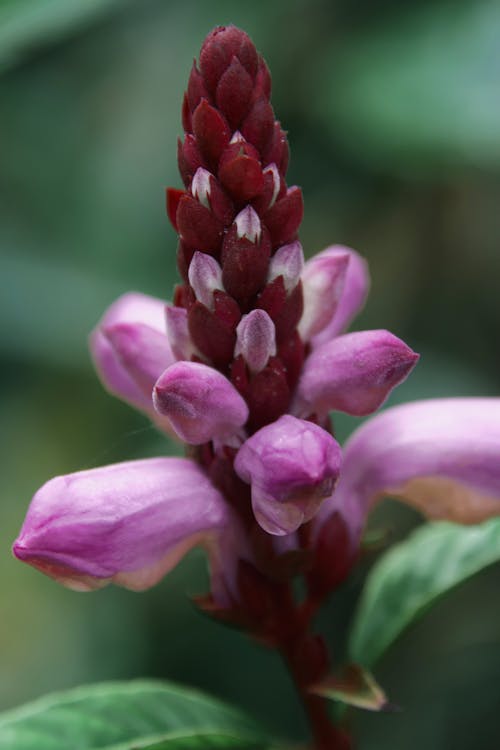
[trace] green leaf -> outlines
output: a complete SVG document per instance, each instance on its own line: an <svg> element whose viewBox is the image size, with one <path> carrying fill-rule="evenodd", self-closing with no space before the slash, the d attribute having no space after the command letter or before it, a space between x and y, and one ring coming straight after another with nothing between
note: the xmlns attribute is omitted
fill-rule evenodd
<svg viewBox="0 0 500 750"><path fill-rule="evenodd" d="M375 162L378 167L398 172L425 172L431 169L456 168L465 165L491 169L500 167L500 98L498 94L498 79L500 71L500 45L498 41L500 6L496 0L476 0L472 2L440 3L414 3L411 8L401 3L395 13L391 5L390 15L379 17L379 23L370 25L363 31L349 35L341 47L336 40L325 64L328 90L318 98L318 114L337 139L365 162Z"/></svg>
<svg viewBox="0 0 500 750"><path fill-rule="evenodd" d="M0 715L0 750L130 750L201 750L207 748L216 750L264 750L269 747L260 730L241 713L217 700L192 690L162 682L150 681L134 681L123 683L105 683L82 687L48 696L22 707Z"/></svg>
<svg viewBox="0 0 500 750"><path fill-rule="evenodd" d="M320 683L312 687L310 692L352 706L372 711L386 711L392 708L384 692L378 684L372 674L354 663L344 667L340 674L328 677Z"/></svg>
<svg viewBox="0 0 500 750"><path fill-rule="evenodd" d="M16 62L35 45L60 39L72 31L88 24L118 4L116 0L0 0L0 70Z"/></svg>
<svg viewBox="0 0 500 750"><path fill-rule="evenodd" d="M418 529L405 541L392 548L376 563L368 577L355 617L350 640L350 658L368 667L372 666L409 625L419 617L437 600L452 589L484 568L500 560L500 518L495 518L477 526L464 527L445 522L429 523Z"/></svg>

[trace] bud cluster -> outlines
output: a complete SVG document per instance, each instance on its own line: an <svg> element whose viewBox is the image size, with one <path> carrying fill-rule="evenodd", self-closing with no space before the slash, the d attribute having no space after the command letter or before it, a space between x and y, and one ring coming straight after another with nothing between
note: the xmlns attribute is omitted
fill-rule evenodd
<svg viewBox="0 0 500 750"><path fill-rule="evenodd" d="M210 364L228 377L249 406L248 429L252 432L273 421L286 412L301 369L305 350L297 329L304 308L300 277L304 257L296 236L303 214L302 191L297 187L286 187L286 173L289 153L286 135L275 117L270 101L271 81L268 68L247 34L232 26L215 28L207 37L200 51L199 66L194 62L183 104L182 118L185 135L178 147L178 163L185 190L167 189L167 212L179 236L178 267L184 283L176 289L174 305L187 311L184 341L191 340L190 359Z"/></svg>

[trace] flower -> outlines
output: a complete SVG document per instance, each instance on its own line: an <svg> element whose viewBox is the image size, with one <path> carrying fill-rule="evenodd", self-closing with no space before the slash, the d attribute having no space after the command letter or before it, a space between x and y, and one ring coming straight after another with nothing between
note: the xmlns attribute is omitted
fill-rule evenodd
<svg viewBox="0 0 500 750"><path fill-rule="evenodd" d="M334 495L325 502L316 520L318 529L334 512L340 512L347 521L355 545L372 505L385 496L391 496L411 505L431 519L444 519L465 524L476 523L500 514L500 398L448 398L413 402L392 408L368 420L352 434L344 447L342 474Z"/></svg>
<svg viewBox="0 0 500 750"><path fill-rule="evenodd" d="M234 466L237 474L251 485L252 503L256 518L261 526L270 534L283 535L296 531L300 525L314 516L323 500L331 495L339 475L341 456L341 451L337 442L327 431L312 423L289 415L284 415L275 422L262 428L244 442L237 455Z"/></svg>
<svg viewBox="0 0 500 750"><path fill-rule="evenodd" d="M158 458L115 465L52 479L35 494L13 554L73 588L95 588L111 581L139 590L155 584L195 543L207 548L212 572L212 595L219 606L232 606L244 597L242 581L284 574L277 562L302 545L313 559L308 575L317 589L334 585L350 570L367 510L381 493L396 494L432 514L469 522L499 512L499 400L418 403L387 411L362 425L346 445L341 466L341 450L328 426L328 411L338 409L358 416L373 413L411 370L419 357L402 340L384 330L343 333L365 301L369 285L366 263L353 249L332 246L305 263L297 234L303 212L301 189L286 184L289 145L270 103L270 74L247 34L229 25L210 32L192 69L182 111L184 138L179 144L178 163L185 190L167 190L167 213L179 237L177 257L182 284L176 288L173 305L132 292L111 305L90 337L90 348L98 372L106 388L150 416L161 429L172 431L191 446L188 459ZM242 574L242 558L260 571ZM309 522L312 534L299 534L301 524ZM297 570L284 566L290 578Z"/></svg>
<svg viewBox="0 0 500 750"><path fill-rule="evenodd" d="M13 546L15 555L69 587L78 590L96 589L112 581L135 590L147 589L159 581L193 545L201 543L209 549L210 554L217 554L216 538L229 524L230 508L205 474L194 462L180 458L155 458L117 464L52 479L35 494L19 537Z"/></svg>

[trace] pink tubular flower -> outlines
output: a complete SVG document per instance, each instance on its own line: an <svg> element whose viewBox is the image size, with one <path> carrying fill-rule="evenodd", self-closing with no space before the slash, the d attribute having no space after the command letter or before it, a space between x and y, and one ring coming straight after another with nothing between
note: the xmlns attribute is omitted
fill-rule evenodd
<svg viewBox="0 0 500 750"><path fill-rule="evenodd" d="M314 349L306 361L297 387L295 409L300 413L306 415L313 413L323 415L332 410L343 411L356 416L363 416L371 413L381 406L393 388L405 379L418 360L418 355L399 339L387 331L366 331L342 335Z"/></svg>
<svg viewBox="0 0 500 750"><path fill-rule="evenodd" d="M138 293L130 292L120 297L110 306L89 337L90 350L97 371L105 388L115 395L154 417L151 398L152 387L163 370L175 361L166 333L165 312L165 303L158 299Z"/></svg>
<svg viewBox="0 0 500 750"><path fill-rule="evenodd" d="M499 513L500 401L471 399L417 403L392 409L360 426L346 446L342 463L340 449L328 427L328 410L337 409L356 415L373 413L416 364L417 354L388 331L343 332L364 303L370 286L366 262L351 249L333 245L305 264L298 234L303 212L302 191L286 182L289 143L270 103L271 78L266 65L246 33L229 25L210 32L192 69L182 109L184 135L178 146L178 164L184 188L167 190L167 214L179 237L177 261L182 283L176 288L172 305L132 292L111 305L90 337L90 349L104 387L147 414L163 429L173 429L189 446L189 459L158 458L109 466L53 479L36 493L13 553L69 586L92 589L111 581L136 589L151 587L193 544L204 544L210 555L213 598L224 607L242 607L253 623L277 623L261 616L271 608L273 587L301 572L314 590L314 570L333 587L352 565L366 512L384 492L402 497L431 515L468 522Z"/></svg>
<svg viewBox="0 0 500 750"><path fill-rule="evenodd" d="M324 504L317 519L318 529L334 512L341 512L347 521L355 544L369 511L377 501L385 496L393 496L413 506L431 519L445 519L461 523L476 523L500 514L500 399L486 398L450 398L414 402L392 408L368 420L352 434L344 449L343 469L336 493Z"/></svg>
<svg viewBox="0 0 500 750"><path fill-rule="evenodd" d="M179 362L166 370L158 380L153 390L153 402L158 412L168 417L172 426L181 439L190 444L198 445L214 439L230 438L248 419L248 408L243 398L225 377L214 369L200 363L188 362Z"/></svg>
<svg viewBox="0 0 500 750"><path fill-rule="evenodd" d="M143 590L157 583L193 545L202 543L210 549L210 554L216 554L216 538L229 524L229 510L222 496L211 484L202 470L191 461L177 458L158 458L123 463L52 479L35 494L20 535L13 548L15 555L69 587L78 590L89 590L99 588L112 581L134 590Z"/></svg>
<svg viewBox="0 0 500 750"><path fill-rule="evenodd" d="M259 523L269 533L279 535L291 534L303 523L314 516L323 500L331 495L339 474L341 455L340 447L330 434L316 425L285 414L275 422L261 429L246 441L237 454L235 462L235 470L240 477L251 485L253 510Z"/></svg>

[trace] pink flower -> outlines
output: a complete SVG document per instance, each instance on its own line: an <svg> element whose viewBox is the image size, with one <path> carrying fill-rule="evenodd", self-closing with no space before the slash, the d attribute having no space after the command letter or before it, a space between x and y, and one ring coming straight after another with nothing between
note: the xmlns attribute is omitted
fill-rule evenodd
<svg viewBox="0 0 500 750"><path fill-rule="evenodd" d="M365 301L369 285L366 263L353 250L333 245L305 264L297 234L304 210L300 188L287 186L288 143L270 103L270 73L248 36L232 26L216 28L207 38L191 73L183 108L184 137L177 156L185 189L167 191L167 211L179 237L178 264L183 283L176 288L173 306L133 292L114 302L91 335L89 347L105 388L150 416L161 429L172 430L191 447L189 459L158 458L109 466L53 479L36 492L14 550L15 555L71 587L95 588L111 581L139 590L155 584L195 543L208 549L214 598L224 605L238 601L238 566L242 557L269 573L270 558L301 543L299 527L310 520L315 553L333 569L335 581L349 568L368 509L384 492L401 497L431 515L469 522L500 512L500 401L471 399L417 403L392 409L360 426L346 446L341 467L341 450L328 428L328 411L336 409L360 416L374 412L413 368L418 357L403 341L385 330L342 333Z"/></svg>

